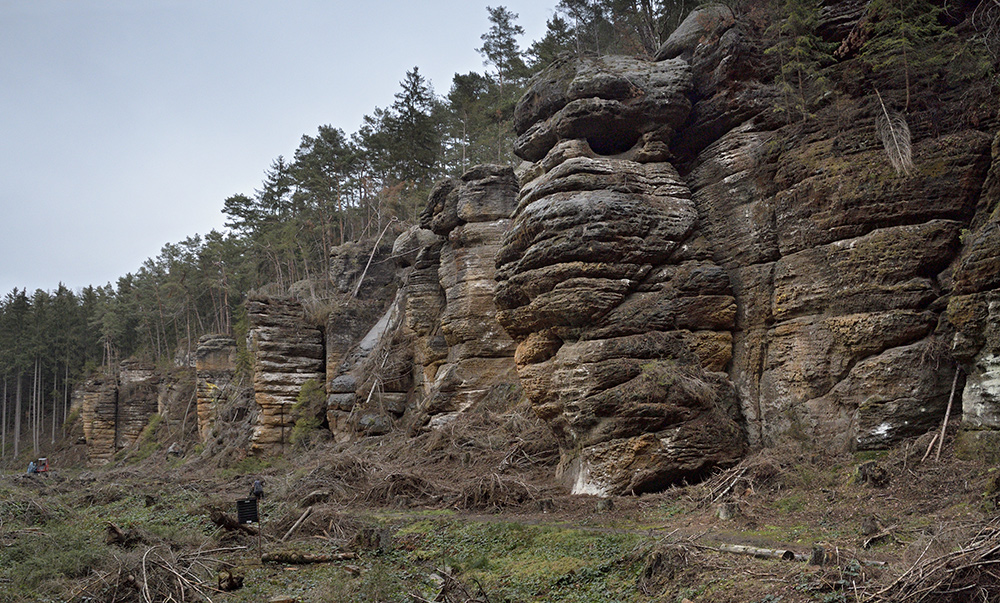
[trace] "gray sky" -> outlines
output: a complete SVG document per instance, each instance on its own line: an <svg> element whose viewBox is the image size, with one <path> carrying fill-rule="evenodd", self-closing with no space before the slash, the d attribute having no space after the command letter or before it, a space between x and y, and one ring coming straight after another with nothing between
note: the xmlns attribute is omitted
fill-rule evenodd
<svg viewBox="0 0 1000 603"><path fill-rule="evenodd" d="M260 185L264 171L279 154L291 158L303 134L314 134L323 123L354 133L363 115L391 104L406 71L417 65L439 95L447 93L454 72L483 71L480 37L489 27L486 5L507 5L527 32L520 41L522 50L541 37L557 0L436 0L428 2L393 0L0 0L0 296L18 288L53 290L61 282L73 289L112 282L158 254L163 244L223 227L223 199L235 193L251 194Z"/></svg>

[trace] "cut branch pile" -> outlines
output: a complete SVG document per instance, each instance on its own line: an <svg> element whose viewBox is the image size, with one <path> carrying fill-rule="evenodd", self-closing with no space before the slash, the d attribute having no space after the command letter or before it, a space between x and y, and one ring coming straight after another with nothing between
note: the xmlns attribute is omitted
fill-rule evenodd
<svg viewBox="0 0 1000 603"><path fill-rule="evenodd" d="M968 545L946 554L931 558L925 558L926 550L911 567L888 586L864 599L869 602L882 601L906 601L910 603L962 603L972 601L1000 601L1000 521L994 520L979 532Z"/></svg>
<svg viewBox="0 0 1000 603"><path fill-rule="evenodd" d="M217 574L217 569L226 565L212 555L242 550L242 547L197 551L186 554L178 554L163 545L156 545L130 555L116 556L119 566L116 570L97 574L71 596L67 601L114 601L118 603L151 603L165 601L212 601L211 594L220 592L221 581Z"/></svg>

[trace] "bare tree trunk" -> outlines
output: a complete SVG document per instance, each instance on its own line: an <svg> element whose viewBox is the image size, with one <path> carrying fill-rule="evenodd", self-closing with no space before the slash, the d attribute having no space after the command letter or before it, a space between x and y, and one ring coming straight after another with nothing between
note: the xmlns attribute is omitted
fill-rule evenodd
<svg viewBox="0 0 1000 603"><path fill-rule="evenodd" d="M187 309L186 314L186 354L185 363L190 364L192 359L191 340L191 329L189 297L187 297L186 300Z"/></svg>
<svg viewBox="0 0 1000 603"><path fill-rule="evenodd" d="M21 414L21 409L22 375L20 371L18 374L15 411L14 440L14 456L17 457L19 453L20 449Z"/></svg>
<svg viewBox="0 0 1000 603"><path fill-rule="evenodd" d="M56 425L57 415L56 409L57 403L56 393L57 391L57 379L58 375L57 370L57 365L54 364L53 369L53 396L52 409L51 432L50 444L55 444Z"/></svg>
<svg viewBox="0 0 1000 603"><path fill-rule="evenodd" d="M0 428L0 458L5 458L6 454L7 418L7 386L8 382L6 374L4 377L4 390L2 404L2 419L0 419L0 424L2 424L2 428Z"/></svg>
<svg viewBox="0 0 1000 603"><path fill-rule="evenodd" d="M40 359L36 357L34 381L33 394L34 401L33 402L32 429L32 445L33 455L37 456L39 452L40 414L39 409L41 400L40 399L41 388L40 379L41 372L40 367Z"/></svg>
<svg viewBox="0 0 1000 603"><path fill-rule="evenodd" d="M68 408L69 404L68 387L69 382L68 377L69 373L68 360L65 364L64 389L63 416L62 424L65 425L68 418Z"/></svg>

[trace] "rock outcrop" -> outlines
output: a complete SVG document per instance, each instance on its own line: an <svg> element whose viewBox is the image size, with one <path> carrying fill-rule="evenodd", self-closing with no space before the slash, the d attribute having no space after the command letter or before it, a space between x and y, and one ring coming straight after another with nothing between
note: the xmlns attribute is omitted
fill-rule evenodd
<svg viewBox="0 0 1000 603"><path fill-rule="evenodd" d="M954 274L954 295L949 299L945 317L954 330L951 351L960 362L967 376L962 396L963 447L971 454L985 455L994 461L1000 461L1000 358L1000 218L995 210L1000 204L1000 132L992 142L992 162L972 228L963 232L965 243Z"/></svg>
<svg viewBox="0 0 1000 603"><path fill-rule="evenodd" d="M73 408L79 410L86 444L88 462L94 465L101 465L110 462L118 451L133 444L159 408L159 389L162 379L152 366L136 361L122 361L118 376L94 378L85 382L75 390Z"/></svg>
<svg viewBox="0 0 1000 603"><path fill-rule="evenodd" d="M116 434L118 391L116 380L95 378L87 381L77 388L74 394L74 407L79 408L86 444L88 462L95 465L105 464L111 460L116 452Z"/></svg>
<svg viewBox="0 0 1000 603"><path fill-rule="evenodd" d="M378 321L355 320L354 314L338 312L336 322L328 324L328 355L331 339L337 337L335 372L329 373L327 420L337 439L384 434L402 421L410 429L433 428L445 423L483 399L494 386L517 384L513 360L514 344L495 320L496 309L493 303L495 256L516 202L517 181L511 168L479 165L459 178L443 181L432 192L420 223L397 236L391 251L398 267L399 291Z"/></svg>
<svg viewBox="0 0 1000 603"><path fill-rule="evenodd" d="M383 413L367 414L356 412L356 405L368 400L369 389L359 396L358 390L367 382L380 381L384 375L386 367L368 363L375 346L390 327L390 317L396 312L394 302L398 297L392 237L386 236L374 244L347 244L334 249L331 259L331 277L336 295L336 301L328 316L326 327L326 388L327 396L325 418L330 430L338 441L350 440L360 434L386 433L391 427L391 421ZM393 416L401 415L406 405L406 393L379 391L374 403L387 405Z"/></svg>
<svg viewBox="0 0 1000 603"><path fill-rule="evenodd" d="M963 123L930 123L931 106L910 113L916 169L906 177L895 173L874 133L880 103L869 89L844 93L803 126L776 122L772 111L759 108L728 122L729 129L693 156L686 175L716 259L730 276L738 306L730 373L737 386L751 444L766 447L788 437L836 449L884 448L905 437L922 434L941 422L955 373L947 332L938 323L952 289L952 264L960 250L960 234L973 218L988 166L990 136ZM744 97L760 87L750 68L739 69L739 56L754 56L750 51L734 54L728 62L733 74L724 86L713 80L713 65L725 65L707 46L690 53L703 98L694 104L706 123L730 119L719 107L736 105L752 109L754 103ZM839 67L850 74L850 61Z"/></svg>
<svg viewBox="0 0 1000 603"><path fill-rule="evenodd" d="M744 452L741 435L754 448L791 440L836 450L883 448L939 425L956 378L956 359L966 365L965 424L977 428L1000 424L1000 346L991 334L1000 320L998 231L993 214L1000 197L996 170L987 178L996 131L996 98L975 109L963 106L961 89L933 79L909 96L899 80L875 77L853 56L864 39L845 42L864 13L862 3L849 0L826 5L819 34L844 47L824 74L840 88L819 99L810 119L790 122L774 109L783 99L751 24L724 7L702 7L663 45L653 62L616 57L561 59L535 79L515 111L516 153L525 160L514 224L497 258L499 321L517 342L516 363L525 391L561 441L563 475L576 492L645 492L735 461ZM914 170L897 175L876 134L876 116L909 98Z"/></svg>
<svg viewBox="0 0 1000 603"><path fill-rule="evenodd" d="M712 260L712 249L703 236L690 190L671 163L668 144L690 115L693 82L690 66L680 58L653 64L618 56L556 63L539 77L517 107L518 155L535 163L525 170L512 229L497 257L499 321L518 344L515 358L520 379L539 416L547 421L560 441L562 478L578 493L619 494L655 491L685 479L697 479L716 467L735 463L744 452L734 387L723 371L729 363L736 306L727 274Z"/></svg>
<svg viewBox="0 0 1000 603"><path fill-rule="evenodd" d="M302 305L293 299L254 297L247 301L249 323L248 348L253 357L254 378L253 383L255 401L259 407L258 420L251 438L251 447L256 453L280 452L288 442L294 423L293 408L305 382L312 380L320 386L325 381L325 363L323 331L307 322Z"/></svg>
<svg viewBox="0 0 1000 603"><path fill-rule="evenodd" d="M293 299L252 298L248 303L255 398L260 409L252 446L259 452L279 452L294 427L293 406L307 380L326 385L317 411L338 440L383 434L403 426L413 432L446 424L483 400L494 387L518 382L540 418L546 421L560 444L559 474L572 492L603 495L653 492L735 463L750 449L792 442L832 451L883 448L938 427L954 388L960 391L966 442L1000 450L1000 145L996 98L986 93L975 104L952 72L906 84L855 59L870 32L857 24L867 15L863 0L824 2L818 34L840 48L821 68L832 89L810 100L808 114L789 105L759 38L761 23L723 5L699 7L649 61L623 57L562 57L535 78L514 112L515 151L525 162L518 170L482 165L433 189L419 225L375 244L343 245L330 258L333 296L324 334ZM78 397L92 460L104 462L135 435L140 416L149 416L154 380L140 367L128 366L116 382L92 382ZM231 342L219 340L199 350L199 431L211 433L212 406L230 358ZM901 175L892 167L877 136L877 116L907 103L914 169ZM135 417L122 415L121 395L136 398ZM312 295L315 283L302 282L295 290Z"/></svg>
<svg viewBox="0 0 1000 603"><path fill-rule="evenodd" d="M422 232L415 236L428 242L414 260L408 279L414 290L407 304L406 327L415 343L414 369L420 394L416 411L422 415L416 422L438 425L480 402L493 386L518 382L513 360L514 343L496 320L497 309L493 300L496 284L495 258L503 237L510 227L510 216L516 204L518 185L512 169L499 166L477 166L457 180L446 180L436 187L421 218Z"/></svg>
<svg viewBox="0 0 1000 603"><path fill-rule="evenodd" d="M230 386L236 367L236 340L225 334L210 334L200 337L196 351L195 358L198 430L201 441L205 443L211 436L216 418L216 407L228 399Z"/></svg>

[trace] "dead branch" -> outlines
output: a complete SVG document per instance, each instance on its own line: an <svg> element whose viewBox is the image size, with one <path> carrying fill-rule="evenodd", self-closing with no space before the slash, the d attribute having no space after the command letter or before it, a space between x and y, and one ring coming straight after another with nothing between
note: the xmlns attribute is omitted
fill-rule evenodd
<svg viewBox="0 0 1000 603"><path fill-rule="evenodd" d="M285 534L280 540L282 542L286 541L288 537L298 529L309 515L312 513L313 507L309 506L301 515L299 518Z"/></svg>
<svg viewBox="0 0 1000 603"><path fill-rule="evenodd" d="M990 571L991 567L1000 565L1000 522L994 520L975 535L967 545L956 550L933 558L925 558L931 542L924 549L916 561L890 584L862 601L868 602L883 601L904 601L916 603L972 600L970 591L978 589L975 600L995 600L1000 594L1000 577Z"/></svg>
<svg viewBox="0 0 1000 603"><path fill-rule="evenodd" d="M960 367L956 367L955 375L953 381L945 415L942 424L940 436L935 456L935 461L939 461L945 437L945 433L950 416L961 368Z"/></svg>
<svg viewBox="0 0 1000 603"><path fill-rule="evenodd" d="M242 531L250 535L257 535L257 530L249 525L240 523L230 515L218 509L212 509L210 513L210 520L216 525L228 531Z"/></svg>

